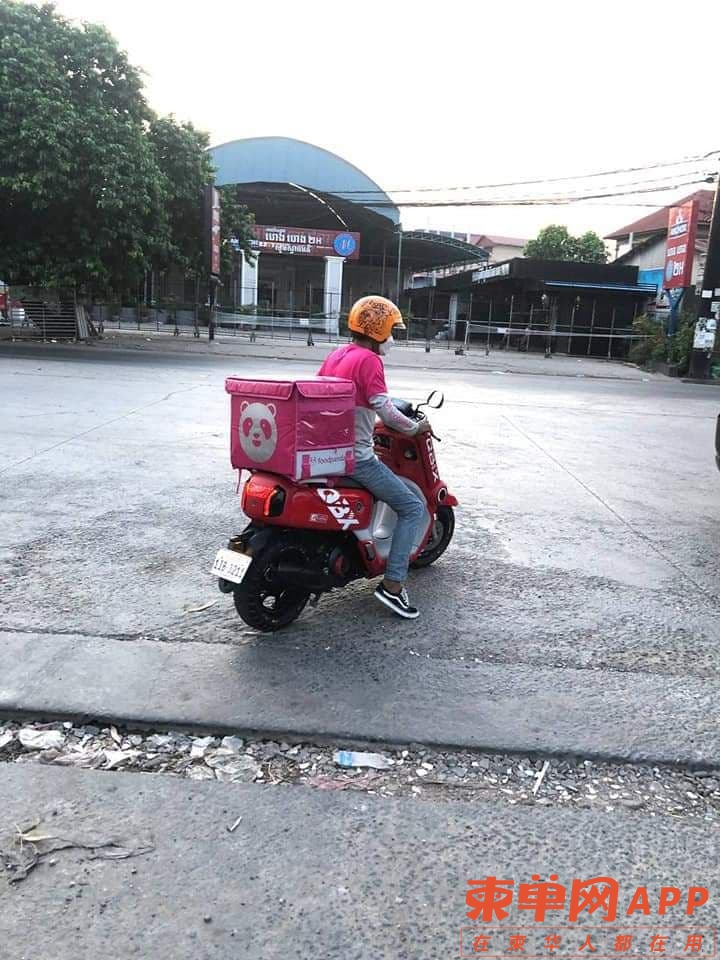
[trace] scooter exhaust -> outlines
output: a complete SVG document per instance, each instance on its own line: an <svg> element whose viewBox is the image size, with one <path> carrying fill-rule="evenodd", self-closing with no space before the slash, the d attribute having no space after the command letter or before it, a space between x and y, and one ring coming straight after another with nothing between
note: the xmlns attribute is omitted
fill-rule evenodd
<svg viewBox="0 0 720 960"><path fill-rule="evenodd" d="M280 559L277 565L275 573L275 579L292 586L300 586L310 590L323 591L346 584L353 579L352 569L348 563L333 569L332 562L329 568L325 569L302 566L297 563Z"/></svg>
<svg viewBox="0 0 720 960"><path fill-rule="evenodd" d="M327 589L337 583L337 579L330 574L316 568L308 568L292 562L281 559L277 565L274 579L287 583L293 586L301 586L308 589L319 590Z"/></svg>

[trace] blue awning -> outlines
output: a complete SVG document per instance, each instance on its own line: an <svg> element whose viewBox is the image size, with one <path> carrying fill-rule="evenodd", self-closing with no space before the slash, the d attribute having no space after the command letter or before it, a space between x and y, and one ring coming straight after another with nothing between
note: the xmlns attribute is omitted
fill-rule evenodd
<svg viewBox="0 0 720 960"><path fill-rule="evenodd" d="M611 292L622 292L643 294L649 296L656 296L657 292L657 287L652 284L645 284L625 285L606 283L596 283L553 281L544 281L544 286L549 287L572 288L596 290L601 290Z"/></svg>

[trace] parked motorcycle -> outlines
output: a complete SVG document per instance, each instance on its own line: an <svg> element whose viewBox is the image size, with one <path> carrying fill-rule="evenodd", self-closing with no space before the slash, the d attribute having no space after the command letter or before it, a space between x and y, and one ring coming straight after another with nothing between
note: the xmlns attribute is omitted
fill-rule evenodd
<svg viewBox="0 0 720 960"><path fill-rule="evenodd" d="M241 491L241 505L250 522L242 533L230 539L227 548L218 551L212 570L223 593L232 593L238 614L246 624L263 632L274 632L293 622L311 600L315 604L321 595L361 578L371 579L383 576L398 515L350 476L296 481L273 473L252 469ZM378 422L374 436L375 453L423 501L426 511L411 554L411 568L429 567L445 552L453 536L455 522L454 509L459 503L440 476L433 441L439 439L429 432L407 437ZM434 390L424 403L414 406L409 401L393 400L396 407L408 418L424 420L423 407L441 408L445 396Z"/></svg>

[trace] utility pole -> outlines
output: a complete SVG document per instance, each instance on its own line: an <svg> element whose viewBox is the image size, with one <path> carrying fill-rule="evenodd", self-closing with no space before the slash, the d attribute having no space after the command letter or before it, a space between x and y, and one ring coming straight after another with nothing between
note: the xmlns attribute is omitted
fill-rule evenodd
<svg viewBox="0 0 720 960"><path fill-rule="evenodd" d="M719 175L716 189L708 237L708 241L699 309L695 332L695 340L691 356L690 373L691 378L704 379L708 378L716 339L717 318L720 313L720 177Z"/></svg>
<svg viewBox="0 0 720 960"><path fill-rule="evenodd" d="M402 257L402 225L398 223L398 236L397 259L396 286L396 303L399 309L400 306L401 288L401 277L402 271L401 267Z"/></svg>

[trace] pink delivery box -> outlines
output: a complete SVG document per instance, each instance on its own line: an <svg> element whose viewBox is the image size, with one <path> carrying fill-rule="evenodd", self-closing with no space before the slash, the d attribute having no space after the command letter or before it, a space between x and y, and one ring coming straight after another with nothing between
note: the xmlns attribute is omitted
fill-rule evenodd
<svg viewBox="0 0 720 960"><path fill-rule="evenodd" d="M355 388L352 381L328 377L316 377L300 380L246 380L228 377L224 387L231 397L231 462L234 468L251 470L260 469L290 477L297 480L349 474L354 468L354 426Z"/></svg>

